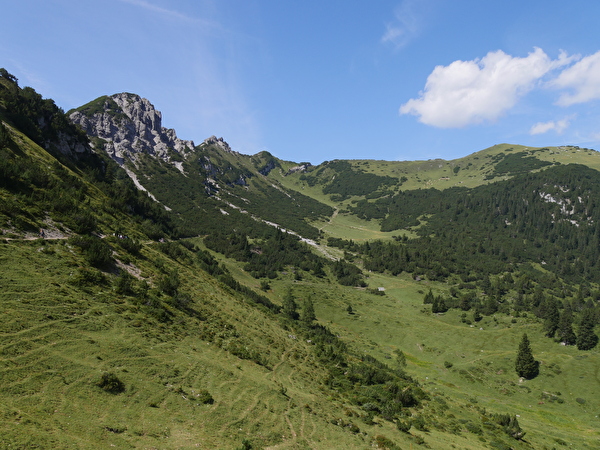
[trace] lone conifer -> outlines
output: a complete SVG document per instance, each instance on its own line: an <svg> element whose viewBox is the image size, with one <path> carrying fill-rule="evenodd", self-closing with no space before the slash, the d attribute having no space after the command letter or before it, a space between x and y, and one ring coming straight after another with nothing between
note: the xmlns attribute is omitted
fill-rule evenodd
<svg viewBox="0 0 600 450"><path fill-rule="evenodd" d="M299 316L297 309L297 305L293 294L291 289L288 289L283 299L282 304L282 311L283 315L293 320L298 320Z"/></svg>
<svg viewBox="0 0 600 450"><path fill-rule="evenodd" d="M515 367L517 374L521 377L528 379L535 378L539 373L539 363L534 358L531 349L527 334L524 334L519 347Z"/></svg>
<svg viewBox="0 0 600 450"><path fill-rule="evenodd" d="M302 312L300 317L302 322L306 325L310 327L316 319L314 307L312 300L313 299L309 296L304 300Z"/></svg>
<svg viewBox="0 0 600 450"><path fill-rule="evenodd" d="M579 330L577 337L577 348L580 350L589 350L595 347L598 343L599 338L594 332L595 321L594 315L594 311L588 308L583 310Z"/></svg>

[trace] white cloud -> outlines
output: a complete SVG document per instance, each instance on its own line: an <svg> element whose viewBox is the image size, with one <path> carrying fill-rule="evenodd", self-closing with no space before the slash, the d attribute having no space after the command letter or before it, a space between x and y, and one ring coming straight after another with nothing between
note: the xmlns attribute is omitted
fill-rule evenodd
<svg viewBox="0 0 600 450"><path fill-rule="evenodd" d="M420 31L422 27L423 8L428 2L421 0L404 0L400 6L395 9L394 16L394 20L386 25L386 31L380 40L384 43L391 43L397 48L401 48L408 44Z"/></svg>
<svg viewBox="0 0 600 450"><path fill-rule="evenodd" d="M421 123L443 128L456 128L478 123L495 120L515 105L517 101L534 87L536 82L551 70L569 63L572 59L562 52L557 60L551 60L541 48L535 48L526 58L514 57L501 51L490 52L483 58L470 61L455 61L447 66L437 66L429 76L426 83L424 92L421 92L419 98L412 99L400 106L400 113L417 115Z"/></svg>
<svg viewBox="0 0 600 450"><path fill-rule="evenodd" d="M530 135L544 134L550 131L554 131L558 134L562 134L570 125L570 118L566 118L557 121L539 122L532 126L529 132Z"/></svg>
<svg viewBox="0 0 600 450"><path fill-rule="evenodd" d="M572 66L566 69L554 80L549 85L561 89L571 90L571 93L563 93L559 98L557 104L561 106L568 106L579 103L584 103L593 100L600 99L600 50L594 54L583 58Z"/></svg>

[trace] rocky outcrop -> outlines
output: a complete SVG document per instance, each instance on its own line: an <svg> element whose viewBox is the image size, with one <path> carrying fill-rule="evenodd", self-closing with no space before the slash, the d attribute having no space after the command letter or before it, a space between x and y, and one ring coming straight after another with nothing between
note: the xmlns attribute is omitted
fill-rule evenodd
<svg viewBox="0 0 600 450"><path fill-rule="evenodd" d="M287 171L286 175L288 175L299 172L305 172L309 169L308 168L312 166L310 163L304 163L297 166L295 166L291 168Z"/></svg>
<svg viewBox="0 0 600 450"><path fill-rule="evenodd" d="M73 122L78 124L91 136L98 138L94 141L96 146L101 145L103 150L113 159L121 165L128 159L135 162L139 154L145 153L168 162L175 156L185 157L194 147L193 141L179 139L173 129L162 128L162 116L148 100L134 94L123 93L109 96L101 97L71 113L69 117Z"/></svg>
<svg viewBox="0 0 600 450"><path fill-rule="evenodd" d="M278 162L274 159L272 159L267 162L263 167L259 169L259 173L260 173L265 176L267 176L271 171L277 167L278 167Z"/></svg>
<svg viewBox="0 0 600 450"><path fill-rule="evenodd" d="M201 145L215 145L221 148L221 149L230 153L234 153L229 145L223 138L223 137L218 138L214 135L210 137L206 139L205 139Z"/></svg>

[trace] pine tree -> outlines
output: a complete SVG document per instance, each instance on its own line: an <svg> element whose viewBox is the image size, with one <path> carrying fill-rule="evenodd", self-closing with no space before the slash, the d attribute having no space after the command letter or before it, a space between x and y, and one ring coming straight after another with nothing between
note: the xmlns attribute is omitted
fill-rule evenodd
<svg viewBox="0 0 600 450"><path fill-rule="evenodd" d="M434 296L431 289L430 289L428 293L425 295L423 303L426 304L432 304L434 301Z"/></svg>
<svg viewBox="0 0 600 450"><path fill-rule="evenodd" d="M282 311L283 315L293 320L297 320L299 317L297 310L297 305L293 294L291 289L288 289L283 299L282 304Z"/></svg>
<svg viewBox="0 0 600 450"><path fill-rule="evenodd" d="M582 315L576 342L578 350L589 350L595 347L598 343L599 338L594 332L595 321L594 310L589 308L587 308L582 311Z"/></svg>
<svg viewBox="0 0 600 450"><path fill-rule="evenodd" d="M550 297L545 299L544 317L543 315L544 323L544 329L546 333L546 336L551 338L554 337L559 325L559 313L556 300Z"/></svg>
<svg viewBox="0 0 600 450"><path fill-rule="evenodd" d="M312 299L309 295L303 302L303 307L301 317L301 321L306 325L310 327L316 319L314 307Z"/></svg>
<svg viewBox="0 0 600 450"><path fill-rule="evenodd" d="M558 325L557 336L560 342L562 342L566 345L575 345L577 338L572 327L573 318L571 308L567 306L563 311L560 317L559 323Z"/></svg>
<svg viewBox="0 0 600 450"><path fill-rule="evenodd" d="M444 298L441 296L435 296L432 303L432 313L442 313L447 311L448 309L445 302Z"/></svg>
<svg viewBox="0 0 600 450"><path fill-rule="evenodd" d="M515 365L516 372L521 377L528 379L535 378L539 373L539 363L534 358L531 349L527 334L524 333L519 347Z"/></svg>

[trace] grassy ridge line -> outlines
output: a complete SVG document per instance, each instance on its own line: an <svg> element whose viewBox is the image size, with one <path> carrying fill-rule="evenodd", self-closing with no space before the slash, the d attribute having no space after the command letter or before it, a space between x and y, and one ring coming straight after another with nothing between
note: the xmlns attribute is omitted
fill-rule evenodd
<svg viewBox="0 0 600 450"><path fill-rule="evenodd" d="M400 161L356 160L349 161L355 169L381 176L406 177L406 181L398 188L405 190L435 188L441 190L456 186L471 188L497 181L508 179L508 175L498 176L488 179L497 163L495 159L499 154L512 155L520 154L547 162L564 164L575 163L583 164L600 171L600 153L593 150L574 147L557 147L535 148L518 145L500 144L456 160ZM321 222L314 224L334 237L357 240L376 239L390 239L391 233L380 233L377 220L369 221L359 219L354 216L341 213L330 218L328 223ZM287 169L275 170L268 176L275 178L287 188L299 191L321 202L344 211L352 201L359 200L363 197L353 197L341 202L332 201L329 195L322 194L322 185L318 184L311 187L300 179L301 173L287 174ZM455 172L456 167L461 168Z"/></svg>

